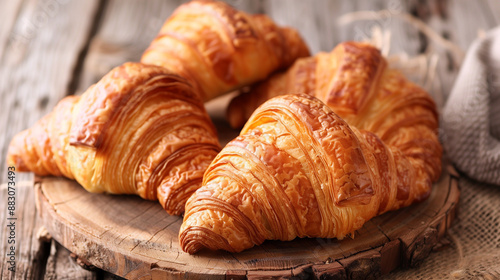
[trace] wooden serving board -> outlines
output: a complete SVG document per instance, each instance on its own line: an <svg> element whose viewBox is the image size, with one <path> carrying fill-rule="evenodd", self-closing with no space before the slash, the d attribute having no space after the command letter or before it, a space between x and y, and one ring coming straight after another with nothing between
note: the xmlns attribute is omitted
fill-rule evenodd
<svg viewBox="0 0 500 280"><path fill-rule="evenodd" d="M261 245L240 253L216 252L204 251L195 255L189 255L181 250L178 243L178 232L183 218L168 215L157 202L146 201L134 196L95 194L86 192L78 183L67 179L51 177L36 178L35 183L37 207L46 228L55 239L85 262L120 276L133 279L227 279L300 277L296 279L330 277L335 276L348 279L365 278L385 274L400 266L407 267L419 264L448 229L456 214L459 192L456 175L449 169L445 169L441 178L435 185L429 199L424 202L396 211L386 213L371 220L352 237L340 241L336 239L306 238L286 242L278 241L267 241Z"/></svg>

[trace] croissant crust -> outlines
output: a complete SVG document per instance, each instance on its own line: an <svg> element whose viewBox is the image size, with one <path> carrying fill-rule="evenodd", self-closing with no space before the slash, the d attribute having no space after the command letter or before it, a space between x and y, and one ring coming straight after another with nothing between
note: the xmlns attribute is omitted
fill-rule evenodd
<svg viewBox="0 0 500 280"><path fill-rule="evenodd" d="M92 86L80 97L71 96L62 100L49 115L43 118L33 127L19 134L12 141L9 148L8 161L18 167L20 171L32 171L40 175L62 175L75 179L86 189L91 192L102 192L118 194L136 194L145 199L158 200L171 215L183 213L185 200L200 186L204 171L220 149L216 131L198 95L190 84L183 78L161 67L137 63L127 63L112 70L96 84Z"/></svg>
<svg viewBox="0 0 500 280"><path fill-rule="evenodd" d="M295 30L287 27L278 27L268 16L259 14L252 15L236 10L226 3L214 1L192 1L180 6L165 23L157 36L143 55L141 62L146 63L160 65L188 79L197 87L204 102L222 94L263 79L275 71L290 66L297 58L308 56L309 51L305 43Z"/></svg>

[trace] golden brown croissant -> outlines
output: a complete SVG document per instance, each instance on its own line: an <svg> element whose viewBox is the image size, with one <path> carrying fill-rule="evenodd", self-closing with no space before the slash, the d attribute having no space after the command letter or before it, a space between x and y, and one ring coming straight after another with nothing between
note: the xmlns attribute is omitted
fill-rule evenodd
<svg viewBox="0 0 500 280"><path fill-rule="evenodd" d="M145 199L158 200L170 215L183 213L185 201L200 185L204 171L220 149L216 131L197 93L188 81L162 67L137 63L127 63L112 70L97 83L89 88L81 97L74 96L66 97L56 106L54 110L32 127L16 135L11 142L8 153L8 163L16 166L18 171L31 171L40 175L63 175L69 178L75 178L87 191L120 194L136 194Z"/></svg>
<svg viewBox="0 0 500 280"><path fill-rule="evenodd" d="M297 60L291 68L284 73L280 73L261 83L250 91L243 93L231 101L228 110L228 119L235 127L240 126L256 107L269 98L287 93L305 93L319 98L350 125L357 128L373 132L388 145L399 149L408 156L419 173L422 181L429 185L438 178L441 172L441 160L442 148L437 137L438 121L436 105L428 93L418 86L408 80L398 71L387 67L387 62L376 48L366 43L346 42L338 45L331 53L320 53L315 56Z"/></svg>
<svg viewBox="0 0 500 280"><path fill-rule="evenodd" d="M298 237L342 238L360 228L368 220L376 215L403 207L424 199L429 195L431 184L415 165L415 160L398 148L387 143L373 133L349 125L320 100L309 95L285 95L269 100L256 110L244 127L240 135L224 147L208 168L203 180L203 186L195 192L187 202L184 220L180 230L179 238L182 249L190 254L205 248L238 252L262 243L265 239L291 240ZM405 132L399 137L412 137Z"/></svg>
<svg viewBox="0 0 500 280"><path fill-rule="evenodd" d="M230 91L266 78L274 71L288 67L298 58L309 55L308 47L294 29L277 26L267 15L251 15L235 9L223 2L209 1L193 1L186 4L181 5L165 23L156 38L143 55L141 62L163 66L175 73L187 78L198 87L204 101L208 100Z"/></svg>

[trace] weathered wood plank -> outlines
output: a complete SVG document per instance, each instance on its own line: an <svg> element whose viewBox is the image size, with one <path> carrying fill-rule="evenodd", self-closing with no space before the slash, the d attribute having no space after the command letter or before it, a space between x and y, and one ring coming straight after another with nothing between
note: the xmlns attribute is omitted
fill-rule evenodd
<svg viewBox="0 0 500 280"><path fill-rule="evenodd" d="M486 3L484 9L488 11L491 15L493 17L494 21L492 24L494 26L498 26L500 23L500 2L495 0L486 0Z"/></svg>
<svg viewBox="0 0 500 280"><path fill-rule="evenodd" d="M142 53L154 38L164 22L174 9L178 7L183 1L179 0L167 1L143 1L128 0L124 1L108 1L104 9L99 29L96 34L91 40L88 52L86 56L83 68L80 74L78 85L76 87L76 93L80 93L86 90L89 86L97 81L113 68L122 64L128 61L139 61Z"/></svg>
<svg viewBox="0 0 500 280"><path fill-rule="evenodd" d="M66 279L94 280L99 279L97 273L92 271L86 270L77 264L71 257L71 253L65 248L60 245L60 244L53 240L50 247L50 255L47 261L46 271L43 279L51 280Z"/></svg>
<svg viewBox="0 0 500 280"><path fill-rule="evenodd" d="M12 29L16 21L17 16L22 6L22 1L6 1L2 3L2 9L0 9L0 18L2 19L2 23L0 26L0 63L4 58L4 50L9 42L9 41L13 40L12 35Z"/></svg>
<svg viewBox="0 0 500 280"><path fill-rule="evenodd" d="M5 279L39 279L38 277L44 274L46 258L49 252L49 247L45 240L39 238L39 231L43 226L41 221L37 216L32 182L26 181L17 184L13 189L9 189L6 184L0 185L0 190L2 201L0 209L0 232L1 252L3 252L0 257L0 278ZM15 192L15 202L10 205L7 202L7 197ZM9 213L12 208L8 208L8 206L14 206L14 216ZM10 267L14 267L16 271L11 271Z"/></svg>
<svg viewBox="0 0 500 280"><path fill-rule="evenodd" d="M486 31L493 27L494 21L493 23L492 18L488 18L488 14L483 8L485 5L485 1L483 0L482 5L478 5L478 3L464 0L449 1L449 20L454 27L451 31L453 32L454 40L462 49L466 50L475 38L477 38L480 30Z"/></svg>
<svg viewBox="0 0 500 280"><path fill-rule="evenodd" d="M14 134L30 126L38 119L49 111L65 95L68 85L73 78L72 74L79 54L86 43L89 30L93 23L94 15L97 11L98 1L72 2L60 0L50 1L8 1L7 5L2 7L2 20L7 20L0 31L1 44L0 49L0 78L1 82L0 95L3 107L0 123L0 158L5 159L8 144ZM36 217L32 188L32 174L27 173L23 174L17 173L18 180L28 180L28 187L20 188L17 198L19 219L16 235L18 239L16 279L41 279L45 271L45 266L50 249L50 244L38 240L37 233L41 225L41 220ZM7 279L6 261L2 261L2 275ZM6 172L1 171L0 182L6 181ZM0 169L6 171L5 161L1 160ZM2 237L2 242L8 240ZM2 252L7 252L4 246ZM81 20L75 21L75 17Z"/></svg>
<svg viewBox="0 0 500 280"><path fill-rule="evenodd" d="M47 1L29 0L23 2L17 13L14 5L12 9L15 16L15 23L6 23L13 28L3 28L1 38L11 38L3 49L0 67L0 100L2 100L2 110L0 120L0 162L0 182L5 182L5 160L8 144L14 135L20 131L32 125L42 116L52 109L59 100L67 94L66 90L72 75L79 52L86 43L88 32L93 22L98 4L98 0L86 1L73 1L55 0Z"/></svg>
<svg viewBox="0 0 500 280"><path fill-rule="evenodd" d="M443 1L442 12L440 16L436 13L428 21L429 25L437 32L455 44L465 54L470 45L482 32L486 31L499 24L499 21L495 22L494 16L489 12L488 5L484 0L474 2L458 0L456 1ZM439 78L440 85L440 89L442 93L441 105L443 105L451 91L462 61L442 49L437 48L437 53L441 61L438 63L436 73Z"/></svg>

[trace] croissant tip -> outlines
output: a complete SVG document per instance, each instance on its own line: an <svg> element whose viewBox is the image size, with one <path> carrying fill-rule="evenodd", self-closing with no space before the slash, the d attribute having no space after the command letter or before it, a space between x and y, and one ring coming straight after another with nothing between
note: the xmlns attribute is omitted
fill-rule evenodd
<svg viewBox="0 0 500 280"><path fill-rule="evenodd" d="M23 150L19 145L25 143L25 139L29 131L25 130L17 134L16 134L9 144L7 153L6 162L8 166L12 166L16 168L16 171L29 171L28 167L22 158Z"/></svg>
<svg viewBox="0 0 500 280"><path fill-rule="evenodd" d="M203 239L196 233L194 232L198 231L196 230L195 229L193 233L192 226L180 231L179 237L181 248L183 251L189 254L195 254L205 248L206 248L203 243Z"/></svg>
<svg viewBox="0 0 500 280"><path fill-rule="evenodd" d="M187 253L191 254L195 254L203 250L222 250L234 253L241 251L242 249L238 250L234 248L229 243L227 239L213 231L207 228L200 226L189 226L185 228L181 228L179 235L179 240L182 250Z"/></svg>

